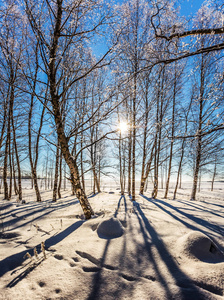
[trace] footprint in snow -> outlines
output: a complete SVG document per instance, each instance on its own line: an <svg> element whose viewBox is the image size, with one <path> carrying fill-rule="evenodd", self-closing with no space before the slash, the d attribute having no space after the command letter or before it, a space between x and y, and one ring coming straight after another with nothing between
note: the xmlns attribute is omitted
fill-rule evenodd
<svg viewBox="0 0 224 300"><path fill-rule="evenodd" d="M63 260L64 257L63 256L59 254L55 254L54 257L55 258L58 260Z"/></svg>
<svg viewBox="0 0 224 300"><path fill-rule="evenodd" d="M121 274L121 275L125 280L130 281L134 281L138 279L130 275L125 274Z"/></svg>
<svg viewBox="0 0 224 300"><path fill-rule="evenodd" d="M72 260L74 261L70 262L69 261L69 265L72 267L75 267L77 265L75 264L79 262L79 259L76 257L72 257Z"/></svg>
<svg viewBox="0 0 224 300"><path fill-rule="evenodd" d="M42 287L46 286L46 283L42 281L39 281L38 284L41 288Z"/></svg>
<svg viewBox="0 0 224 300"><path fill-rule="evenodd" d="M69 263L70 267L75 267L75 264L71 262Z"/></svg>
<svg viewBox="0 0 224 300"><path fill-rule="evenodd" d="M83 267L83 271L86 272L97 272L101 270L101 268L97 267Z"/></svg>
<svg viewBox="0 0 224 300"><path fill-rule="evenodd" d="M79 262L79 259L76 257L72 257L73 261L75 262Z"/></svg>
<svg viewBox="0 0 224 300"><path fill-rule="evenodd" d="M154 276L148 275L143 276L144 278L152 281L156 281L156 278Z"/></svg>
<svg viewBox="0 0 224 300"><path fill-rule="evenodd" d="M85 252L82 252L77 250L76 253L81 257L88 260L89 261L94 264L99 268L104 268L110 270L117 270L117 267L111 266L113 265L103 264L101 266L101 260L100 260ZM75 261L74 257L73 260Z"/></svg>

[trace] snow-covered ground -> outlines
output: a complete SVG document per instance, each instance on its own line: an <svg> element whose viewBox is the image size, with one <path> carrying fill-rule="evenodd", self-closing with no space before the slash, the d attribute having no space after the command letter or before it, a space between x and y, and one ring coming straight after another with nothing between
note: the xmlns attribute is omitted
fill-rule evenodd
<svg viewBox="0 0 224 300"><path fill-rule="evenodd" d="M42 192L43 201L39 203L35 202L34 192L26 188L24 198L27 203L23 205L13 200L9 202L0 199L0 299L8 300L33 299L110 300L129 299L139 300L158 299L224 299L224 187L221 183L212 193L206 185L198 195L199 201L189 201L190 190L186 188L178 191L177 200L172 200L172 192L168 200L163 199L164 190L160 190L157 201L150 199L150 192L142 196L138 195L134 205L127 196L121 197L116 187L104 188L104 192L94 196L90 196L89 200L95 212L95 217L87 221L83 220L81 208L76 198L70 195L70 191L63 192L63 198L55 203L51 203L52 191ZM45 245L45 251L40 247L43 241Z"/></svg>

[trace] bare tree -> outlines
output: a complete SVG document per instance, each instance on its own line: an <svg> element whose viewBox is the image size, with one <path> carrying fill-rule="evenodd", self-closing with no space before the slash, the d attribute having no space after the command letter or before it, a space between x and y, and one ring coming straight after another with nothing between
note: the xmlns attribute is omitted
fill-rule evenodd
<svg viewBox="0 0 224 300"><path fill-rule="evenodd" d="M14 119L13 114L16 95L16 85L19 80L19 69L22 55L23 51L23 44L21 43L22 35L20 31L18 31L18 24L23 23L18 12L16 10L16 4L13 2L9 2L7 5L5 10L1 12L1 16L4 21L1 30L0 49L1 47L1 66L3 71L2 76L3 81L7 84L7 94L5 98L3 124L1 134L1 138L0 142L2 143L5 130L6 130L5 146L4 157L4 169L3 173L4 183L4 196L8 201L11 197L12 185L12 180L13 176L12 171L12 147L11 142L14 141L14 148L16 156L17 166L18 170L19 186L19 200L22 200L21 174L20 169L20 164L16 139L16 132L14 124ZM7 174L8 176L8 167L10 170L10 187L8 190Z"/></svg>
<svg viewBox="0 0 224 300"><path fill-rule="evenodd" d="M36 134L34 134L32 123L33 113L34 115L35 100L36 88L38 79L37 77L39 68L38 57L39 56L38 49L38 43L37 43L34 50L35 56L34 73L33 79L32 82L29 82L32 87L32 92L30 96L30 104L28 120L28 127L29 149L29 157L31 169L32 178L32 182L34 185L36 196L37 201L39 202L41 201L41 197L38 184L37 173L37 167L39 155L39 147L41 132L43 124L44 119L45 109L46 100L44 100L44 105L42 108L42 110L39 122L39 127ZM48 88L47 87L45 95L45 99L46 99L48 90ZM32 66L30 66L31 71L32 70ZM29 60L28 63L30 63ZM28 57L29 59L29 54Z"/></svg>
<svg viewBox="0 0 224 300"><path fill-rule="evenodd" d="M85 40L97 31L100 26L105 23L106 19L105 14L99 14L99 6L98 2L93 3L91 2L87 3L83 1L76 3L68 3L62 0L58 0L53 3L42 1L43 9L41 15L34 2L25 0L25 8L31 27L36 38L40 41L39 46L45 71L49 81L50 91L50 101L52 108L51 112L54 119L61 150L72 175L72 183L85 215L86 219L89 219L93 213L91 206L81 185L79 171L77 163L77 159L73 157L69 145L69 138L66 134L62 111L62 102L65 97L74 84L89 74L93 70L102 66L105 55L99 60L89 66L81 63L81 57L85 54L83 53ZM91 25L85 21L88 15L94 21ZM66 84L62 86L62 81L66 76ZM76 60L69 62L72 57ZM95 11L98 14L94 15Z"/></svg>
<svg viewBox="0 0 224 300"><path fill-rule="evenodd" d="M59 142L58 141L56 149L55 164L55 173L54 177L53 194L53 201L56 202L58 190L58 184L59 168L60 152Z"/></svg>

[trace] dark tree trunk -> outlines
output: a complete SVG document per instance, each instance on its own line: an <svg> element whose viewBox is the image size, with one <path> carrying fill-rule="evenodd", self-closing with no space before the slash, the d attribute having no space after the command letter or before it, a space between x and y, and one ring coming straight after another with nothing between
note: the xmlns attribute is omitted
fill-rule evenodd
<svg viewBox="0 0 224 300"><path fill-rule="evenodd" d="M13 175L12 162L11 147L11 142L10 140L9 147L9 168L10 172L9 181L9 199L11 199L12 195L12 189L13 183L12 185L13 181L12 183L13 179Z"/></svg>
<svg viewBox="0 0 224 300"><path fill-rule="evenodd" d="M215 178L216 174L217 162L217 157L215 157L215 161L213 174L212 178L211 187L211 191L213 191Z"/></svg>
<svg viewBox="0 0 224 300"><path fill-rule="evenodd" d="M8 158L10 163L11 161L10 157L10 153L11 133L11 120L13 112L14 96L14 90L13 83L14 85L13 78L14 77L11 69L10 91L9 93L10 95L8 111L7 129L7 133L5 145L4 160L3 178L4 186L4 199L9 200L11 197L11 183L10 186L10 190L8 187L7 177L8 173ZM10 184L11 182L11 176L10 178ZM11 174L11 169L10 172Z"/></svg>
<svg viewBox="0 0 224 300"><path fill-rule="evenodd" d="M123 176L122 163L122 146L121 133L120 131L119 144L119 163L120 177L120 181L121 195L124 195L124 180Z"/></svg>
<svg viewBox="0 0 224 300"><path fill-rule="evenodd" d="M12 153L12 167L13 179L14 191L15 195L18 195L18 189L16 179L16 172L14 158L14 150Z"/></svg>
<svg viewBox="0 0 224 300"><path fill-rule="evenodd" d="M28 129L29 149L29 157L31 169L32 181L32 189L34 185L36 196L37 203L41 201L41 197L38 184L37 175L37 166L39 147L39 142L42 125L43 121L44 113L45 108L43 106L40 123L39 129L38 131L36 143L34 147L35 147L35 154L33 159L32 150L33 145L32 138L32 126L31 124L33 111L34 101L34 95L36 87L36 82L38 71L38 45L37 43L36 51L35 56L36 54L36 67L34 79L33 92L31 96L30 108L29 112L28 125Z"/></svg>
<svg viewBox="0 0 224 300"><path fill-rule="evenodd" d="M55 168L54 184L53 187L53 201L56 202L57 197L58 183L59 163L59 150L60 152L59 146L59 142L57 145L56 153Z"/></svg>
<svg viewBox="0 0 224 300"><path fill-rule="evenodd" d="M22 201L22 187L21 172L19 156L18 151L16 139L16 133L14 123L14 119L12 115L12 122L13 138L14 146L16 158L18 174L18 189L19 201Z"/></svg>
<svg viewBox="0 0 224 300"><path fill-rule="evenodd" d="M176 83L177 85L176 78L176 64L175 66L175 73L174 84L173 99L172 116L171 133L170 153L169 159L169 163L167 177L165 193L164 198L167 199L168 191L169 191L169 187L171 172L172 165L173 151L174 137L174 133L175 127L174 129L175 121L175 113L176 95Z"/></svg>
<svg viewBox="0 0 224 300"><path fill-rule="evenodd" d="M176 198L176 195L178 187L179 181L179 179L181 183L181 171L182 165L184 154L184 149L185 141L183 140L181 148L181 156L178 168L177 177L176 183L174 191L173 200L177 199Z"/></svg>
<svg viewBox="0 0 224 300"><path fill-rule="evenodd" d="M80 156L80 161L81 159L80 166L81 170L82 186L83 191L85 192L85 178L84 174L83 159L83 150L81 150ZM83 139L84 137L83 132L82 130L81 137L81 149L83 148Z"/></svg>
<svg viewBox="0 0 224 300"><path fill-rule="evenodd" d="M57 190L58 194L58 197L60 200L61 196L61 192L62 178L62 154L60 150L60 154L59 167L59 175L58 188L58 192Z"/></svg>
<svg viewBox="0 0 224 300"><path fill-rule="evenodd" d="M129 130L129 136L128 140L129 138L128 147L128 194L130 197L131 193L131 170L132 154L132 137L131 130Z"/></svg>
<svg viewBox="0 0 224 300"><path fill-rule="evenodd" d="M148 124L148 101L147 96L148 98L148 94L146 91L146 97L145 102L146 100L146 105L145 110L146 110L144 126L143 141L143 147L142 164L141 178L140 183L140 194L143 194L144 188L144 183L145 181L144 176L145 172L146 158L146 144L147 140Z"/></svg>
<svg viewBox="0 0 224 300"><path fill-rule="evenodd" d="M8 90L6 101L4 103L4 112L2 124L0 139L0 149L1 151L4 135L5 131L7 122L7 118L8 104L8 100L9 92Z"/></svg>
<svg viewBox="0 0 224 300"><path fill-rule="evenodd" d="M198 126L197 137L196 156L195 169L194 171L193 184L191 195L191 200L196 200L196 195L198 179L200 167L201 158L202 144L202 134L201 136L202 130L202 120L203 112L204 92L204 83L205 77L204 79L205 74L204 65L204 56L202 55L201 65L200 84L199 106L199 118L198 122L199 122Z"/></svg>
<svg viewBox="0 0 224 300"><path fill-rule="evenodd" d="M152 147L150 157L147 163L145 173L141 179L140 188L140 194L142 194L143 195L146 184L147 179L149 175L151 169L151 165L153 160L153 155L156 143L156 139L155 138L154 143Z"/></svg>

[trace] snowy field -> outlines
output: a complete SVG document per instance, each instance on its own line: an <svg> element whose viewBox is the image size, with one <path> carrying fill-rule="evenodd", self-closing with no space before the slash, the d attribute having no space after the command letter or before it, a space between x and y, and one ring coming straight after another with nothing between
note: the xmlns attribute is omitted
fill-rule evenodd
<svg viewBox="0 0 224 300"><path fill-rule="evenodd" d="M190 190L187 185L176 194L178 199L174 201L170 192L168 200L163 199L164 190L159 190L158 200L152 200L148 191L145 196L137 196L136 203L132 203L128 196L121 197L117 188L111 184L108 188L104 187L102 193L94 196L90 195L89 200L95 212L95 217L88 221L83 220L82 210L76 198L67 191L62 192L63 198L55 203L51 203L52 191L42 191L42 196L44 200L40 203L35 202L34 192L27 187L24 197L27 203L23 205L17 203L15 198L9 202L3 200L1 193L0 209L0 299L9 300L31 299L108 300L131 299L135 300L178 299L194 300L205 299L224 299L224 184L216 184L213 192L209 191L211 185L205 182L198 196L199 201L189 201Z"/></svg>

